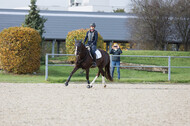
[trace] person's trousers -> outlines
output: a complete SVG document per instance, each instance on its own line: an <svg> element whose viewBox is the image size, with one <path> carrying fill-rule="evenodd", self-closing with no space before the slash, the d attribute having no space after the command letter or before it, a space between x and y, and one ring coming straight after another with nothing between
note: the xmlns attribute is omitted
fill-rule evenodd
<svg viewBox="0 0 190 126"><path fill-rule="evenodd" d="M91 52L94 62L96 62L96 56L95 52L96 50L96 46L94 45L92 46L91 47Z"/></svg>
<svg viewBox="0 0 190 126"><path fill-rule="evenodd" d="M120 61L112 61L112 67L111 74L113 78L114 72L115 67L117 67L118 79L120 79Z"/></svg>

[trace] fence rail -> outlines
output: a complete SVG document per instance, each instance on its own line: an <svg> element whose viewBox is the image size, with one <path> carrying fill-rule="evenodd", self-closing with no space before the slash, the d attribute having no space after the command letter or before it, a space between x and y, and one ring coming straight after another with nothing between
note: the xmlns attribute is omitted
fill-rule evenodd
<svg viewBox="0 0 190 126"><path fill-rule="evenodd" d="M159 58L168 58L168 66L150 66L152 65L148 66L119 66L122 67L145 67L152 68L150 67L159 68L168 68L168 81L172 80L171 79L171 68L190 68L190 66L171 66L171 58L190 58L190 56L149 56L133 55L110 55L110 59L112 62L112 57L119 57L117 56L122 57L144 57ZM76 56L73 54L46 54L45 69L45 80L49 79L48 78L48 66L73 66L75 65L61 64L48 64L48 60L49 56ZM111 64L113 63L110 63L111 68L112 67Z"/></svg>

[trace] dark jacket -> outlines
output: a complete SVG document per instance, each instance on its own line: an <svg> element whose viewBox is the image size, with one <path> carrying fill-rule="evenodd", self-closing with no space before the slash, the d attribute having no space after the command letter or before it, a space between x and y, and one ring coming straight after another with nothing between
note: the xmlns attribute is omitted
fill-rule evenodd
<svg viewBox="0 0 190 126"><path fill-rule="evenodd" d="M84 43L84 46L86 41L88 38L88 42L87 45L90 46L94 45L95 47L97 44L98 37L98 33L95 29L93 32L90 32L90 29L86 34L86 36L83 43Z"/></svg>
<svg viewBox="0 0 190 126"><path fill-rule="evenodd" d="M110 54L116 55L120 55L122 52L122 50L120 48L116 50L112 49L111 48ZM118 56L113 56L112 59L112 61L120 61L120 57Z"/></svg>

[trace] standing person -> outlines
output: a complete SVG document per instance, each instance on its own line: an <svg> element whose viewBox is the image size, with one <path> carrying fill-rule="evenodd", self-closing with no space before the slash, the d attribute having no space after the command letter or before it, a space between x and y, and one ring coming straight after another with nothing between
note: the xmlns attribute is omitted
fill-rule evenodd
<svg viewBox="0 0 190 126"><path fill-rule="evenodd" d="M115 66L117 67L118 79L120 79L120 56L113 56L112 59L112 68L111 72L112 78L113 78ZM122 51L117 43L113 43L115 44L113 45L111 50L110 53L111 54L115 55L119 55L123 52Z"/></svg>
<svg viewBox="0 0 190 126"><path fill-rule="evenodd" d="M86 36L83 43L84 43L85 46L88 46L90 47L92 58L93 56L93 62L92 67L96 67L96 54L95 54L97 43L98 37L98 33L95 29L96 25L97 24L93 23L91 24L90 25L90 29L86 34ZM85 45L85 43L88 38L88 43Z"/></svg>

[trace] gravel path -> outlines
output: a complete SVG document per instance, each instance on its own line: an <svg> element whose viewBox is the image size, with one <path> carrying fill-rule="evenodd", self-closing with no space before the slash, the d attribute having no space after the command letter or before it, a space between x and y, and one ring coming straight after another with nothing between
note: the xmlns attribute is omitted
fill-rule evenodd
<svg viewBox="0 0 190 126"><path fill-rule="evenodd" d="M102 85L96 83L92 89L87 89L85 84L71 84L67 87L61 84L22 84L0 83L0 126L190 126L190 85L175 85L153 84L112 84L108 85L105 90Z"/></svg>

